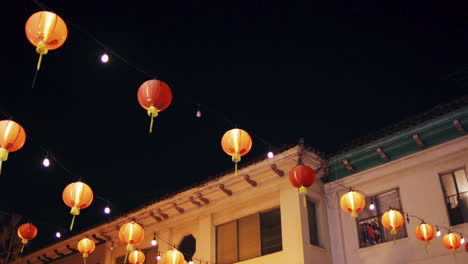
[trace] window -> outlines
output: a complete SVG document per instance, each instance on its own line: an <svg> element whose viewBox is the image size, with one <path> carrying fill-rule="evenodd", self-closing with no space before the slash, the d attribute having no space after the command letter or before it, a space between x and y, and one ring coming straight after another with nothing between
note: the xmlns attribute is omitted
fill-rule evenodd
<svg viewBox="0 0 468 264"><path fill-rule="evenodd" d="M309 242L311 245L320 246L319 244L319 240L317 224L317 214L316 207L315 203L309 200L307 200L307 211L308 215L309 233Z"/></svg>
<svg viewBox="0 0 468 264"><path fill-rule="evenodd" d="M444 192L448 213L450 219L450 223L452 226L468 222L468 182L467 175L464 169L460 169L449 172L441 174L440 176Z"/></svg>
<svg viewBox="0 0 468 264"><path fill-rule="evenodd" d="M359 242L360 248L366 247L402 238L407 237L406 225L397 230L397 235L391 235L390 230L385 229L381 224L381 216L388 210L392 208L395 209L402 209L399 197L399 193L398 189L397 189L366 198L366 205L370 205L373 200L375 206L375 210L370 210L368 206L360 212L357 220L359 233Z"/></svg>
<svg viewBox="0 0 468 264"><path fill-rule="evenodd" d="M281 209L277 208L266 212L259 213L245 217L220 225L216 227L216 244L217 242L216 252L217 258L216 263L221 264L228 264L249 259L276 252L282 250L281 219L280 210Z"/></svg>

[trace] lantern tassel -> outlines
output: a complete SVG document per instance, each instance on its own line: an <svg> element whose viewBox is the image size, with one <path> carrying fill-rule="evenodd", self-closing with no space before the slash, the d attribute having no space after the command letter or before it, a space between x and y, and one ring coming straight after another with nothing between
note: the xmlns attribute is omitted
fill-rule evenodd
<svg viewBox="0 0 468 264"><path fill-rule="evenodd" d="M24 251L25 244L22 244L22 246L20 250L20 253L23 253L23 249Z"/></svg>
<svg viewBox="0 0 468 264"><path fill-rule="evenodd" d="M41 64L42 60L43 53L40 53L37 65L37 71L41 70L40 69Z"/></svg>
<svg viewBox="0 0 468 264"><path fill-rule="evenodd" d="M77 215L73 215L70 226L70 231L72 231L74 225L75 217Z"/></svg>
<svg viewBox="0 0 468 264"><path fill-rule="evenodd" d="M235 174L233 175L237 176L237 171L238 169L237 162L235 162Z"/></svg>
<svg viewBox="0 0 468 264"><path fill-rule="evenodd" d="M123 264L126 264L126 262L128 255L128 250L125 255L124 262Z"/></svg>
<svg viewBox="0 0 468 264"><path fill-rule="evenodd" d="M428 248L427 247L428 243L426 243L425 246L426 257L428 254ZM427 241L426 240L426 242L427 242Z"/></svg>
<svg viewBox="0 0 468 264"><path fill-rule="evenodd" d="M39 52L39 57L37 65L37 72L38 70L39 72L42 61L42 56L47 54L48 52L48 46L42 41L41 41L37 44L36 51L38 54Z"/></svg>
<svg viewBox="0 0 468 264"><path fill-rule="evenodd" d="M149 108L148 108L147 112L150 117L150 126L149 131L150 135L152 133L153 123L154 123L153 119L158 116L159 111L160 112L156 107L152 106Z"/></svg>
<svg viewBox="0 0 468 264"><path fill-rule="evenodd" d="M1 176L2 168L2 162L3 162L0 158L0 174Z"/></svg>

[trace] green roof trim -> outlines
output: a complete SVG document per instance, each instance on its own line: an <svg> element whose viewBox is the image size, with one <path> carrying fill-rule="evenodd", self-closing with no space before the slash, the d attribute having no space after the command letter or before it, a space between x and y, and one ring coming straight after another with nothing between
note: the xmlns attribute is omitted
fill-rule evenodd
<svg viewBox="0 0 468 264"><path fill-rule="evenodd" d="M398 132L348 151L330 157L327 162L329 169L329 173L328 182L335 181L351 175L386 163L438 145L463 136L467 134L458 130L454 123L457 119L463 127L468 131L468 106L466 106L434 118ZM419 139L423 142L424 147L419 146L412 135L418 135ZM377 148L381 148L383 152L388 158L388 162L377 152ZM346 167L343 161L347 161L351 168Z"/></svg>

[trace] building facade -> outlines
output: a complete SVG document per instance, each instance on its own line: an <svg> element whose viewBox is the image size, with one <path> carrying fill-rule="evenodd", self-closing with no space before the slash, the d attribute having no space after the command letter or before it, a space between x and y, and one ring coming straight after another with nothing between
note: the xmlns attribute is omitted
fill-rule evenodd
<svg viewBox="0 0 468 264"><path fill-rule="evenodd" d="M300 145L289 148L272 158L253 163L240 169L237 174L230 173L132 212L120 218L86 231L81 234L17 259L16 263L41 264L79 263L82 257L76 250L77 242L85 236L96 241L97 247L87 260L87 264L122 264L127 249L119 240L118 231L121 226L133 219L145 228L145 239L137 247L146 253L146 264L157 263L156 256L175 247L184 253L187 261L191 260L195 263L226 264L230 263L259 264L289 263L293 264L314 263L352 264L357 263L468 263L468 255L463 246L454 253L442 246L441 238L450 230L468 236L468 184L466 168L468 164L468 107L461 107L450 111L341 153L325 158L315 151ZM317 180L305 196L300 195L297 189L292 187L288 179L288 173L300 162L317 170ZM350 187L365 194L367 205L375 203L375 209L371 210L367 207L355 219L342 210L339 203L341 195L348 191ZM380 225L380 215L390 208L400 209L409 220L394 236ZM413 231L422 220L439 228L443 236L434 238L428 246L417 240ZM154 247L149 244L156 235L159 245Z"/></svg>

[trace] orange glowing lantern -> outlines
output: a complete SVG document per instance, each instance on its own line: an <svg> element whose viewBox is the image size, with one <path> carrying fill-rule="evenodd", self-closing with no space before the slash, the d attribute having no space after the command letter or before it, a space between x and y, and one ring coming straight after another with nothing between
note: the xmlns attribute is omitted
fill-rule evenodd
<svg viewBox="0 0 468 264"><path fill-rule="evenodd" d="M341 197L340 201L340 205L343 210L348 213L351 213L351 216L354 218L358 217L358 213L364 209L365 205L365 199L363 195L359 192L354 191L350 190Z"/></svg>
<svg viewBox="0 0 468 264"><path fill-rule="evenodd" d="M129 254L128 259L131 264L140 264L144 263L145 259L145 256L143 252L138 250L134 250Z"/></svg>
<svg viewBox="0 0 468 264"><path fill-rule="evenodd" d="M90 206L93 200L94 195L92 189L86 184L80 181L79 181L68 184L65 188L62 195L63 200L65 204L71 208L70 214L74 215L73 216L70 227L71 231L73 228L75 217L80 214L80 210L86 208Z"/></svg>
<svg viewBox="0 0 468 264"><path fill-rule="evenodd" d="M402 227L404 223L404 218L402 214L398 211L393 209L391 209L384 213L381 219L382 225L387 229L391 230L391 234L396 235L397 231L396 230Z"/></svg>
<svg viewBox="0 0 468 264"><path fill-rule="evenodd" d="M25 246L28 242L30 240L34 239L37 235L37 228L31 223L26 223L21 225L20 225L17 231L18 236L22 239L22 246L20 252L22 253Z"/></svg>
<svg viewBox="0 0 468 264"><path fill-rule="evenodd" d="M228 131L224 134L221 140L221 145L224 152L229 155L232 156L232 160L235 164L235 175L237 175L237 163L241 160L241 156L245 155L251 150L252 146L252 140L249 134L245 131L241 129L236 128Z"/></svg>
<svg viewBox="0 0 468 264"><path fill-rule="evenodd" d="M431 240L435 237L436 233L433 227L430 225L423 222L421 224L417 226L415 230L415 234L418 240L423 241L426 245L429 244L430 240Z"/></svg>
<svg viewBox="0 0 468 264"><path fill-rule="evenodd" d="M184 256L181 252L176 249L172 249L174 250L170 250L164 253L161 260L161 264L184 264L185 261Z"/></svg>
<svg viewBox="0 0 468 264"><path fill-rule="evenodd" d="M461 238L459 234L452 232L450 232L443 237L442 242L445 248L449 249L454 253L456 252L456 248L457 250L461 245Z"/></svg>
<svg viewBox="0 0 468 264"><path fill-rule="evenodd" d="M82 238L78 243L77 247L79 251L83 256L84 262L86 264L86 260L90 253L91 254L95 249L95 243L93 240L86 238Z"/></svg>
<svg viewBox="0 0 468 264"><path fill-rule="evenodd" d="M289 180L293 187L298 188L299 188L299 190L300 194L305 195L307 192L307 188L309 187L315 182L316 176L314 169L306 165L298 165L292 169L289 174Z"/></svg>
<svg viewBox="0 0 468 264"><path fill-rule="evenodd" d="M127 254L135 249L134 247L141 242L144 238L144 231L143 227L134 221L125 224L120 228L119 233L119 238L121 242L127 245Z"/></svg>
<svg viewBox="0 0 468 264"><path fill-rule="evenodd" d="M158 80L148 80L141 85L138 90L137 95L138 101L141 106L146 110L151 119L149 132L152 132L153 123L153 119L158 116L158 113L168 108L172 101L172 92L170 88L167 84L162 81Z"/></svg>
<svg viewBox="0 0 468 264"><path fill-rule="evenodd" d="M39 53L39 60L37 65L37 69L39 71L43 55L47 54L49 50L53 50L57 49L63 45L67 37L68 32L67 27L63 19L54 13L47 11L41 11L33 14L27 21L25 27L25 31L27 38L36 48L36 52Z"/></svg>
<svg viewBox="0 0 468 264"><path fill-rule="evenodd" d="M19 150L24 144L26 139L26 135L25 131L22 126L15 122L11 120L2 120L0 123L0 172L1 174L2 162L7 160L9 152L13 152Z"/></svg>

